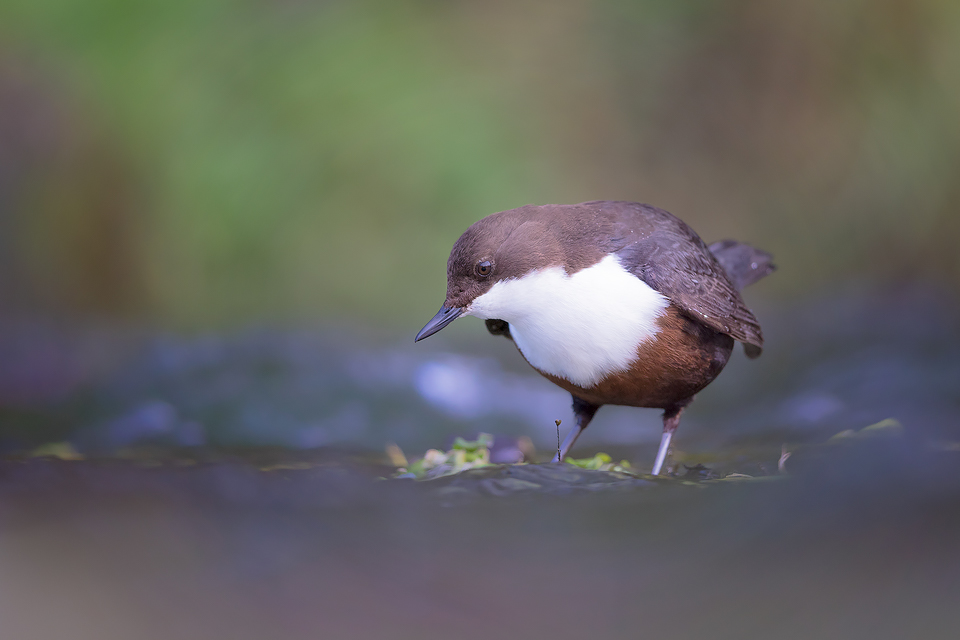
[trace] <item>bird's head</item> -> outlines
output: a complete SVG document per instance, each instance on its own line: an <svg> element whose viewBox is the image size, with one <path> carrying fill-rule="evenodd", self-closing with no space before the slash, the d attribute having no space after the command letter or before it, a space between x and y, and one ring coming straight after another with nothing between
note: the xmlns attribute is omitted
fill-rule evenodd
<svg viewBox="0 0 960 640"><path fill-rule="evenodd" d="M416 337L416 342L436 333L461 316L471 315L485 316L474 308L474 303L498 283L506 280L520 278L536 269L563 263L563 257L559 244L543 218L539 207L529 206L490 215L473 224L455 243L447 263L447 290L445 300L440 310L423 328Z"/></svg>
<svg viewBox="0 0 960 640"><path fill-rule="evenodd" d="M486 319L496 318L512 323L510 312L521 313L530 310L517 300L505 300L491 293L499 283L521 279L536 272L560 266L567 275L596 263L609 252L607 239L617 240L622 234L614 233L614 215L602 208L603 203L586 203L578 205L527 206L490 215L473 224L455 243L447 263L447 289L446 298L440 310L416 336L417 341L436 333L460 316L471 315Z"/></svg>

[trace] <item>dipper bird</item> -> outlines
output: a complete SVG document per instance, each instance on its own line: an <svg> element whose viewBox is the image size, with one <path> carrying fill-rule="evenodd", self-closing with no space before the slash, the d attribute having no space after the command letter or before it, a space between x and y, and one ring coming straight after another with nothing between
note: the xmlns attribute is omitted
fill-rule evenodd
<svg viewBox="0 0 960 640"><path fill-rule="evenodd" d="M554 461L562 461L601 405L610 404L663 409L663 434L652 473L659 474L684 408L720 373L730 357L735 340L742 343L747 357L759 357L764 343L760 326L738 291L773 271L770 254L730 239L707 246L687 224L660 208L633 202L595 201L572 205L531 205L490 215L473 224L455 243L447 263L447 293L441 309L416 336L416 342L436 333L462 315L483 318L490 333L510 338L531 367L572 395L576 426L566 437Z"/></svg>

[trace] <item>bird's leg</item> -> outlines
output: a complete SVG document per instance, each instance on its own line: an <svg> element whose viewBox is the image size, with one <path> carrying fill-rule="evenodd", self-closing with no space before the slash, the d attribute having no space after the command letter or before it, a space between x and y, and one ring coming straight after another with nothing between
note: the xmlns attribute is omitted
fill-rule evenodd
<svg viewBox="0 0 960 640"><path fill-rule="evenodd" d="M673 434L676 430L680 421L680 416L683 410L682 406L665 410L663 417L663 430L661 442L652 471L652 475L659 475L662 466L667 455Z"/></svg>
<svg viewBox="0 0 960 640"><path fill-rule="evenodd" d="M572 429L564 440L557 455L553 457L553 462L562 462L582 432L588 425L600 406L585 401L573 395L573 409L576 420L576 426Z"/></svg>

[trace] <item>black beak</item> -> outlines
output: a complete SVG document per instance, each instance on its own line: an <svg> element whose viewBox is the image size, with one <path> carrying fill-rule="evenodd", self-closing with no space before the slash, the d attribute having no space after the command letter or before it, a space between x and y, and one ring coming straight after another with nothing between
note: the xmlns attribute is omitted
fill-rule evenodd
<svg viewBox="0 0 960 640"><path fill-rule="evenodd" d="M455 307L452 308L442 307L439 311L421 330L416 336L415 341L416 342L428 337L438 332L459 317L464 309Z"/></svg>

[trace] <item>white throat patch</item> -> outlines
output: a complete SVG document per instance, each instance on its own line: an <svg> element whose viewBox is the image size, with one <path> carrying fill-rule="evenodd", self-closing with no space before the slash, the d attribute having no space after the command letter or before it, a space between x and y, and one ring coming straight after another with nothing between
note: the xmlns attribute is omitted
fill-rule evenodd
<svg viewBox="0 0 960 640"><path fill-rule="evenodd" d="M656 321L670 304L668 299L622 267L615 256L609 255L596 264L570 275L560 266L533 271L520 278L498 281L486 293L476 298L463 314L486 319L501 319L509 323L512 338L527 360L537 369L565 379L583 388L590 388L611 373L626 371L636 359L639 345L655 336L658 331Z"/></svg>

